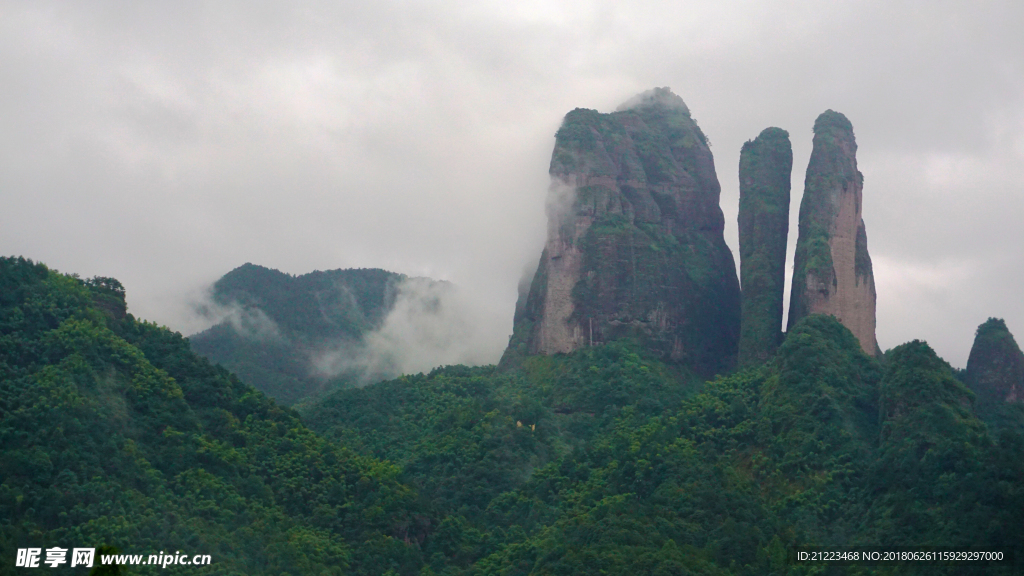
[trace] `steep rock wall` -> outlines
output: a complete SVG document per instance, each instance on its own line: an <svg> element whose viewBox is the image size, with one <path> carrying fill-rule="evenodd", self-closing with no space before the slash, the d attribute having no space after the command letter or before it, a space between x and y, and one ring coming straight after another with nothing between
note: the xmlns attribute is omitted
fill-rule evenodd
<svg viewBox="0 0 1024 576"><path fill-rule="evenodd" d="M719 205L720 188L708 142L681 99L666 88L645 92L608 115L579 108L567 114L557 135L549 172L552 178L548 204L549 228L547 242L529 292L522 294L506 359L516 354L548 354L565 352L623 337L634 337L656 354L709 376L734 364L739 332L739 289L733 257L723 238L724 218Z"/></svg>
<svg viewBox="0 0 1024 576"><path fill-rule="evenodd" d="M742 147L739 166L740 196L738 223L740 252L742 301L739 352L739 365L751 365L763 363L772 355L781 341L787 240L788 233L792 161L792 150L788 132L779 128L766 128L755 140L746 142Z"/></svg>
<svg viewBox="0 0 1024 576"><path fill-rule="evenodd" d="M856 155L857 147L851 123L843 114L828 110L819 116L815 122L812 154L807 170L804 195L801 202L798 241L796 249L788 326L792 327L802 318L811 314L825 314L834 316L855 334L867 354L879 354L875 334L875 310L876 294L862 211L863 175L857 170Z"/></svg>

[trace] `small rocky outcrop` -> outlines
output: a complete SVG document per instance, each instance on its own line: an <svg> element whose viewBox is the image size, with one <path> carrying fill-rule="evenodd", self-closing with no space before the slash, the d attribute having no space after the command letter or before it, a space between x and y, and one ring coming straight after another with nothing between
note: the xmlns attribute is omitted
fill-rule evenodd
<svg viewBox="0 0 1024 576"><path fill-rule="evenodd" d="M772 355L781 341L787 240L789 221L790 194L793 157L788 132L775 127L764 129L755 140L746 142L742 147L739 166L740 198L738 221L741 269L740 274L742 294L741 325L738 360L740 365L754 365L763 363Z"/></svg>
<svg viewBox="0 0 1024 576"><path fill-rule="evenodd" d="M968 386L978 397L980 401L990 403L1011 402L1024 403L1024 355L1002 319L990 318L978 327L966 368L966 381Z"/></svg>
<svg viewBox="0 0 1024 576"><path fill-rule="evenodd" d="M549 354L569 351L623 337L633 337L666 360L689 366L704 376L723 371L735 362L739 331L739 289L733 257L723 238L724 218L719 205L720 188L708 142L681 98L662 87L636 96L611 114L578 108L567 114L558 132L549 170L552 180L548 204L548 238L529 291L520 295L511 342L504 361L519 354Z"/></svg>
<svg viewBox="0 0 1024 576"><path fill-rule="evenodd" d="M851 123L843 114L829 110L819 116L815 122L812 154L807 170L799 220L799 235L796 249L788 326L792 327L802 318L811 314L825 314L834 316L856 336L865 352L875 355L880 354L875 336L875 312L876 294L862 213L863 175L857 170L856 153L857 147Z"/></svg>

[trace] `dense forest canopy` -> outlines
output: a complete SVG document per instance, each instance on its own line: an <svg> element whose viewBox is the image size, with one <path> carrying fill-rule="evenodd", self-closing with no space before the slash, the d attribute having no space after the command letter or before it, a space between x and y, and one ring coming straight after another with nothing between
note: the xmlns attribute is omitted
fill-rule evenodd
<svg viewBox="0 0 1024 576"><path fill-rule="evenodd" d="M414 491L397 479L398 469L389 463L361 456L308 430L294 414L218 367L195 355L182 335L126 315L110 314L108 302L122 294L108 282L82 281L23 259L0 259L0 446L0 546L6 567L18 548L114 545L123 551L146 554L166 549L212 554L211 574L357 573L380 574L387 568L373 564L406 555L405 535L424 513Z"/></svg>
<svg viewBox="0 0 1024 576"><path fill-rule="evenodd" d="M1020 526L1024 525L1024 441L1017 425L1003 422L996 433L976 412L977 397L923 341L898 346L879 359L866 355L850 331L830 317L810 316L794 327L769 363L707 381L650 357L634 341L616 341L562 355L528 357L509 368L454 366L331 394L295 413L195 354L182 336L124 313L124 289L113 279L80 280L21 258L3 258L0 265L0 551L8 567L18 548L111 545L140 554L172 549L213 555L212 566L188 569L195 574L345 574L458 575L481 574L808 574L825 572L789 561L795 545L985 546L1021 552ZM965 566L833 566L831 574L965 574ZM1019 566L984 566L978 574L1019 574ZM152 567L132 567L129 573L159 573Z"/></svg>

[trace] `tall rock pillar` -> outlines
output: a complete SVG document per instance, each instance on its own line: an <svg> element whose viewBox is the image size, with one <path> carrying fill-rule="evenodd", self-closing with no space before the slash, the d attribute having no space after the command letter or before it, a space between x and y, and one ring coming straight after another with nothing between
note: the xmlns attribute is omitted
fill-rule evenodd
<svg viewBox="0 0 1024 576"><path fill-rule="evenodd" d="M734 260L723 236L724 217L719 204L720 188L708 142L682 99L666 88L656 88L631 99L615 112L607 114L579 108L567 114L556 136L549 172L552 179L548 205L549 228L547 242L529 292L522 294L506 359L518 354L549 354L570 351L624 337L633 337L650 351L670 362L686 365L705 377L728 369L735 362L739 332L739 290Z"/></svg>
<svg viewBox="0 0 1024 576"><path fill-rule="evenodd" d="M742 147L739 166L740 200L738 220L741 269L742 309L738 363L742 365L756 365L764 362L772 355L781 341L787 240L788 233L791 180L793 157L788 132L779 128L766 128L755 140L746 142Z"/></svg>
<svg viewBox="0 0 1024 576"><path fill-rule="evenodd" d="M809 314L826 314L834 316L856 336L865 352L877 355L879 351L875 336L875 312L876 294L862 213L863 175L857 170L856 155L857 148L851 123L843 114L829 110L820 115L815 122L812 154L807 170L799 220L799 236L796 249L788 328Z"/></svg>

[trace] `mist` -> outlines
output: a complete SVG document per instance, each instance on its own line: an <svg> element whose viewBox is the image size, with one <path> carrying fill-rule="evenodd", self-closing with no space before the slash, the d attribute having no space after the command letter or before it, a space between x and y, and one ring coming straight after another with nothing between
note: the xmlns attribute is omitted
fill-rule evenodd
<svg viewBox="0 0 1024 576"><path fill-rule="evenodd" d="M379 328L368 333L357 343L338 343L312 354L310 360L313 373L327 377L354 373L356 385L361 385L406 374L425 372L440 366L457 364L476 365L495 363L507 344L506 320L472 295L447 282L437 282L427 278L408 277L395 284L396 295L394 304Z"/></svg>
<svg viewBox="0 0 1024 576"><path fill-rule="evenodd" d="M191 303L192 322L206 329L213 325L226 324L232 328L236 334L248 340L261 341L274 341L283 342L287 340L277 325L264 311L257 307L245 306L233 301L227 304L218 303L212 297L210 288L202 291L202 296ZM195 333L203 330L196 330L189 333Z"/></svg>

